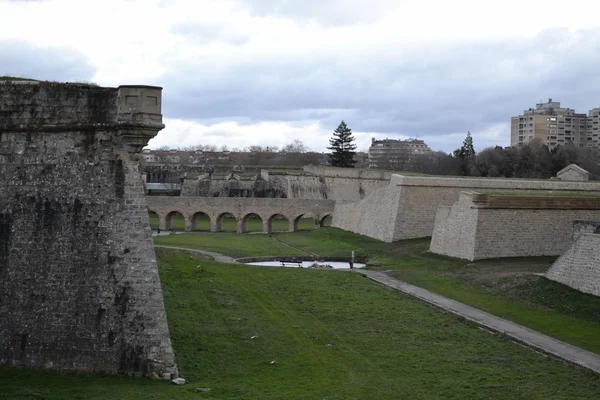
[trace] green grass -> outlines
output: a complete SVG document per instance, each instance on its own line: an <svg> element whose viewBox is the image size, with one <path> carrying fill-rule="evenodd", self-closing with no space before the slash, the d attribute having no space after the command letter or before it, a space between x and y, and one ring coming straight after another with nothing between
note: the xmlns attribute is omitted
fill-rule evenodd
<svg viewBox="0 0 600 400"><path fill-rule="evenodd" d="M223 232L236 232L237 228L237 220L232 217L223 218L222 228ZM262 232L263 228L262 220L258 218L249 218L247 223L248 232ZM210 220L208 216L201 216L197 219L195 231L210 231ZM289 231L289 222L284 219L275 219L272 223L273 231ZM172 226L178 231L184 231L185 227L184 217L178 213L172 217ZM310 218L302 218L298 226L299 230L309 230L314 229L315 225L314 219ZM159 226L159 217L154 213L150 213L150 225L153 230L157 230ZM331 226L331 218L329 215L324 222L326 226Z"/></svg>
<svg viewBox="0 0 600 400"><path fill-rule="evenodd" d="M155 244L195 249L201 249L211 251L228 255L235 258L254 256L301 256L307 254L279 242L266 235L255 235L226 233L222 233L195 233L176 235L168 235L156 237L154 239Z"/></svg>
<svg viewBox="0 0 600 400"><path fill-rule="evenodd" d="M533 274L546 272L555 258L549 257L517 258L471 262L435 255L428 252L429 239L418 239L387 243L333 228L322 228L309 231L277 234L273 236L300 248L323 256L349 257L354 249L356 256L369 259L369 268L385 270L392 276L539 331L593 352L600 353L600 298L582 293ZM179 235L156 238L155 243L194 248L205 247L200 241L209 240L207 249L236 257L272 255L273 251L287 252L270 240L256 240L257 235L246 235L214 236L210 239L203 236ZM297 255L296 250L289 247L289 253L284 255ZM230 247L224 242L235 243L235 247Z"/></svg>
<svg viewBox="0 0 600 400"><path fill-rule="evenodd" d="M253 267L221 264L185 253L158 250L159 267L172 339L180 371L187 381L184 386L118 377L74 376L55 373L0 369L0 399L201 399L580 399L596 398L600 390L600 377L586 370L568 365L481 330L470 324L368 280L358 274L306 269ZM205 386L212 390L204 393L196 390Z"/></svg>

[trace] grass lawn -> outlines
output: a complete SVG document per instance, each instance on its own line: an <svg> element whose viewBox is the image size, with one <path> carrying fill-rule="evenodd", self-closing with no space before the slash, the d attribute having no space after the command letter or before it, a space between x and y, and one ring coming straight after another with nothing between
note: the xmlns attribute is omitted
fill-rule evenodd
<svg viewBox="0 0 600 400"><path fill-rule="evenodd" d="M237 232L237 220L232 217L226 217L223 219L222 228L223 232ZM202 216L197 218L196 231L210 231L210 220L208 216ZM247 223L248 232L262 232L263 228L262 220L250 218ZM275 219L272 223L273 231L280 231L284 232L289 230L289 222L284 219ZM173 227L179 231L184 231L185 227L185 222L183 217L181 214L177 213L172 220ZM312 230L315 226L315 222L313 218L304 218L300 220L299 226L299 230ZM150 213L150 223L153 230L157 230L159 226L159 217L154 213ZM331 223L331 217L327 217L324 224L329 227Z"/></svg>
<svg viewBox="0 0 600 400"><path fill-rule="evenodd" d="M532 274L546 272L555 258L547 257L517 258L471 262L429 254L429 239L408 240L392 243L385 243L369 238L333 228L322 228L309 231L277 234L273 236L303 249L325 256L339 256L348 257L354 249L357 257L369 258L369 268L387 271L392 276L531 328L593 352L600 353L600 298L579 292L566 286ZM154 243L193 248L204 248L205 241L211 245L207 249L236 257L273 255L274 251L281 251L283 255L296 255L297 250L289 247L290 253L284 254L287 250L266 236L260 239L255 235L237 235L215 234L210 239L199 235L181 235L156 238ZM228 242L236 244L230 247Z"/></svg>
<svg viewBox="0 0 600 400"><path fill-rule="evenodd" d="M178 364L187 384L183 386L127 378L65 375L55 373L0 370L0 399L204 399L581 399L596 398L600 390L600 376L541 355L370 281L355 273L303 269L255 267L221 264L188 253L159 250L157 252L169 323ZM211 392L196 391L207 386Z"/></svg>

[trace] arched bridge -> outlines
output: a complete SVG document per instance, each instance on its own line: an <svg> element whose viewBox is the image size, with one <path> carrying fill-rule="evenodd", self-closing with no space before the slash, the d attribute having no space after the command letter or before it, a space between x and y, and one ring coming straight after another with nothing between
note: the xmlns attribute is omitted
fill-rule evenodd
<svg viewBox="0 0 600 400"><path fill-rule="evenodd" d="M237 219L237 233L246 233L248 218L253 215L258 215L263 223L263 233L272 233L272 223L275 218L284 217L289 223L289 231L296 231L301 218L306 217L315 218L322 227L325 217L333 215L335 200L296 199L278 198L189 197L162 196L147 196L148 210L157 213L160 220L160 229L165 230L171 229L173 216L179 213L185 218L185 231L195 230L198 217L206 214L210 219L212 232L221 231L224 216L231 215Z"/></svg>

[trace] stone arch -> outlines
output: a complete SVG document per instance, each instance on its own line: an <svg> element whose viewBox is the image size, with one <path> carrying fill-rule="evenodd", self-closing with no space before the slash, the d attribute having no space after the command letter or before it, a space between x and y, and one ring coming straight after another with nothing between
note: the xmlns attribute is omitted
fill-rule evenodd
<svg viewBox="0 0 600 400"><path fill-rule="evenodd" d="M293 220L293 224L292 228L293 228L292 232L299 231L301 228L301 224L303 219L309 220L309 222L302 224L309 228L307 229L314 229L316 219L314 213L310 212L307 212L296 216ZM306 229L308 228L303 228Z"/></svg>
<svg viewBox="0 0 600 400"><path fill-rule="evenodd" d="M197 211L191 216L190 223L190 231L210 231L212 226L212 219L208 213L201 211Z"/></svg>
<svg viewBox="0 0 600 400"><path fill-rule="evenodd" d="M332 215L331 213L327 213L319 216L318 221L319 228L320 227L330 226L331 225Z"/></svg>
<svg viewBox="0 0 600 400"><path fill-rule="evenodd" d="M223 231L223 227L224 219L227 218L232 218L237 220L237 217L233 213L226 211L218 214L213 218L211 218L211 231L215 232L219 232ZM236 230L237 228L237 222L236 224Z"/></svg>
<svg viewBox="0 0 600 400"><path fill-rule="evenodd" d="M189 231L189 220L186 215L182 210L178 209L172 209L166 214L165 219L165 229L168 230L174 229L177 230L184 230Z"/></svg>
<svg viewBox="0 0 600 400"><path fill-rule="evenodd" d="M286 215L278 212L273 214L268 218L267 223L267 233L272 233L273 231L273 222L277 219L281 219L277 217L281 217L287 221L287 225L286 230L289 231L293 232L294 231L294 227L293 220ZM279 225L281 224L276 224Z"/></svg>
<svg viewBox="0 0 600 400"><path fill-rule="evenodd" d="M160 214L156 211L152 209L148 209L149 221L151 229L151 230L155 231L153 230L163 229L161 226L161 221L162 219Z"/></svg>
<svg viewBox="0 0 600 400"><path fill-rule="evenodd" d="M249 222L253 224L252 230L258 231L258 224L252 223L257 216L260 220L262 226L260 230L262 232L267 232L266 221L264 217L257 212L248 212L239 219L237 233L246 233L251 230L247 227Z"/></svg>

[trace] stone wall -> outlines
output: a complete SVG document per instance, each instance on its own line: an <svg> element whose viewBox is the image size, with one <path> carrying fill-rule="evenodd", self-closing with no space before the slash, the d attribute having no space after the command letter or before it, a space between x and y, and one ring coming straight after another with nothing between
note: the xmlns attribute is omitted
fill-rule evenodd
<svg viewBox="0 0 600 400"><path fill-rule="evenodd" d="M562 180L577 181L589 181L589 172L580 167L575 164L570 164L557 173L557 178Z"/></svg>
<svg viewBox="0 0 600 400"><path fill-rule="evenodd" d="M339 168L309 168L309 171L319 172L319 175L312 172L299 173L271 172L264 170L258 175L254 177L243 177L239 179L227 179L203 176L196 179L185 179L182 188L182 196L205 197L246 197L269 198L316 199L323 199L349 201L359 201L374 190L388 186L390 173L381 172L371 173L357 171L344 175Z"/></svg>
<svg viewBox="0 0 600 400"><path fill-rule="evenodd" d="M76 84L5 81L0 86L0 365L85 371L119 372L167 378L177 374L173 355L149 224L147 209L138 162L141 149L163 126L161 112L161 88L138 86L107 88Z"/></svg>
<svg viewBox="0 0 600 400"><path fill-rule="evenodd" d="M459 201L451 207L440 207L437 214L430 249L434 253L471 260L505 257L561 255L571 243L573 221L580 219L600 219L600 197L558 197L487 195L464 192L460 196Z"/></svg>
<svg viewBox="0 0 600 400"><path fill-rule="evenodd" d="M208 215L211 221L211 232L221 231L222 218L228 214L237 219L238 223L238 233L246 233L246 222L250 214L256 214L262 219L264 232L269 234L272 230L272 220L278 216L285 217L289 223L289 231L297 231L300 218L309 216L314 218L322 224L324 219L333 214L334 206L334 200L295 199L251 198L182 197L148 196L148 209L159 216L161 229L170 229L173 213L179 213L184 217L186 230L194 230L197 217L202 214Z"/></svg>
<svg viewBox="0 0 600 400"><path fill-rule="evenodd" d="M598 296L600 296L600 234L588 233L583 233L573 244L552 266L546 274L548 279L564 284L580 291Z"/></svg>
<svg viewBox="0 0 600 400"><path fill-rule="evenodd" d="M582 234L587 233L600 233L600 221L575 220L573 223L572 238L571 242L574 243Z"/></svg>
<svg viewBox="0 0 600 400"><path fill-rule="evenodd" d="M393 175L388 187L373 190L370 195L363 200L349 204L337 204L333 219L333 226L388 242L405 239L432 236L436 213L439 206L452 206L458 199L461 191L509 192L543 192L549 194L578 191L586 193L600 191L600 183L588 182L569 182L554 180L535 180L471 178L420 177ZM393 219L393 223L381 223L380 209L389 209L388 217ZM352 210L359 210L362 215L358 218L352 214Z"/></svg>

